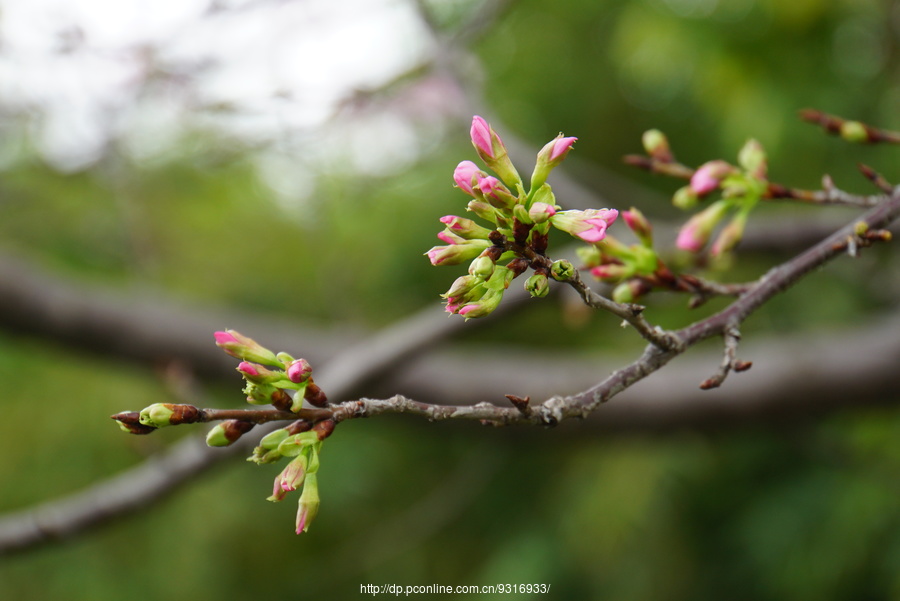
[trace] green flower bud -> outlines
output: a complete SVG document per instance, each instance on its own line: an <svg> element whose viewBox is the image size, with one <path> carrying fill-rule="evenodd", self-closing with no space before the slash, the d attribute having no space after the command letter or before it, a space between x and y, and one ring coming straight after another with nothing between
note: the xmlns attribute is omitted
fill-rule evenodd
<svg viewBox="0 0 900 601"><path fill-rule="evenodd" d="M458 309L457 313L468 319L486 316L496 310L502 300L503 290L488 290L478 301L466 304Z"/></svg>
<svg viewBox="0 0 900 601"><path fill-rule="evenodd" d="M626 304L634 302L635 298L634 292L628 282L622 282L613 290L612 297L615 302Z"/></svg>
<svg viewBox="0 0 900 601"><path fill-rule="evenodd" d="M467 210L474 213L475 215L492 223L497 224L498 222L498 218L497 211L488 203L476 200L471 200L467 205Z"/></svg>
<svg viewBox="0 0 900 601"><path fill-rule="evenodd" d="M485 279L489 278L493 272L494 268L494 263L488 256L480 256L472 261L468 271L470 275Z"/></svg>
<svg viewBox="0 0 900 601"><path fill-rule="evenodd" d="M673 205L678 208L683 210L687 210L692 208L698 204L699 198L695 190L690 186L685 186L677 190L672 200Z"/></svg>
<svg viewBox="0 0 900 601"><path fill-rule="evenodd" d="M261 438L259 446L255 447L252 455L246 460L260 464L272 463L282 458L282 454L278 452L278 446L291 435L287 429L283 428L274 431Z"/></svg>
<svg viewBox="0 0 900 601"><path fill-rule="evenodd" d="M501 291L506 290L515 276L515 274L512 270L505 266L499 265L495 265L493 273L487 281L485 281L484 286L486 290Z"/></svg>
<svg viewBox="0 0 900 601"><path fill-rule="evenodd" d="M286 437L278 446L278 451L282 456L295 457L301 453L304 448L319 442L318 434L312 431L308 431Z"/></svg>
<svg viewBox="0 0 900 601"><path fill-rule="evenodd" d="M557 210L555 195L552 191L550 184L544 184L529 195L529 210L536 203L543 203L553 207Z"/></svg>
<svg viewBox="0 0 900 601"><path fill-rule="evenodd" d="M317 475L314 473L308 473L305 479L303 491L300 497L296 522L296 533L299 534L308 530L309 526L315 518L318 512L320 501L317 482Z"/></svg>
<svg viewBox="0 0 900 601"><path fill-rule="evenodd" d="M659 260L655 251L651 248L643 246L632 246L633 258L632 265L635 273L645 275L649 275L656 271L659 264Z"/></svg>
<svg viewBox="0 0 900 601"><path fill-rule="evenodd" d="M532 224L533 222L530 216L528 211L523 204L516 204L513 208L513 215L520 223L525 224Z"/></svg>
<svg viewBox="0 0 900 601"><path fill-rule="evenodd" d="M593 267L600 264L601 256L600 249L596 246L592 245L590 246L581 246L576 249L576 253L584 266L587 267ZM602 243L606 244L611 238L611 236L607 236Z"/></svg>
<svg viewBox="0 0 900 601"><path fill-rule="evenodd" d="M755 177L759 179L765 179L767 174L767 155L761 144L756 139L750 139L744 145L738 155L738 161L742 168Z"/></svg>

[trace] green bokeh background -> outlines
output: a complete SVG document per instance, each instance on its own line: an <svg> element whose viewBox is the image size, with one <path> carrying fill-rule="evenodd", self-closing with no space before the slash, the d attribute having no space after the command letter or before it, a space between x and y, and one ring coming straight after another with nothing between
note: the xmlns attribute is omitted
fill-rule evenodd
<svg viewBox="0 0 900 601"><path fill-rule="evenodd" d="M549 598L623 600L900 599L900 411L885 408L836 414L820 421L711 431L597 437L588 423L567 423L551 431L489 430L470 424L427 424L415 419L389 417L344 424L324 448L320 478L322 509L310 532L298 538L292 531L294 503L266 503L276 467L230 462L147 510L70 541L0 560L0 599L358 599L361 583L440 584L548 583ZM854 168L858 160L896 178L896 150L848 146L799 122L795 111L808 106L900 129L900 78L897 72L899 5L887 1L659 0L543 2L515 1L471 48L483 64L487 105L513 132L537 146L560 131L580 137L569 171L624 209L634 200L616 194L641 188L642 210L652 217L673 218L667 198L678 184L624 168L620 155L639 151L640 132L655 126L667 132L680 159L692 165L716 157L731 158L750 135L766 145L773 180L813 189L825 171L847 187L869 192ZM465 199L449 184L452 167L473 155L462 123L457 134L406 172L382 178L333 173L316 180L317 192L304 218L285 212L242 151L216 152L219 140L207 132L152 166L119 159L114 168L59 174L36 160L20 161L0 176L0 252L26 257L51 273L119 291L150 289L197 302L319 323L377 328L431 303L457 274L451 269L433 269L420 255L434 243L438 216L460 211ZM0 331L0 367L6 386L0 406L0 511L60 496L139 462L183 433L131 438L120 433L105 416L167 399L168 392L156 370ZM874 252L853 266L837 264L764 309L744 330L749 335L859 322L883 308L859 276L897 267ZM620 349L623 365L639 346L602 315L574 327L552 299L464 336L467 342L530 345L545 339L548 348ZM451 33L475 6L468 2L436 3L439 20ZM686 322L681 302L663 298L652 316L668 326ZM210 405L238 406L239 391L209 384ZM759 273L773 257L740 259L738 272ZM763 207L766 219L810 209Z"/></svg>

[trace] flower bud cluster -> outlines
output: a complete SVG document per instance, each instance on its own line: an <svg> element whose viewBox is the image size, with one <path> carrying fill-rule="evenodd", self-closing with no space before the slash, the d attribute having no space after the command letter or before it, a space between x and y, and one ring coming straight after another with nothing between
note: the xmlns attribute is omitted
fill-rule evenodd
<svg viewBox="0 0 900 601"><path fill-rule="evenodd" d="M216 344L230 355L241 360L237 368L246 382L244 391L250 404L270 404L283 411L300 412L304 400L317 407L327 406L326 394L313 382L311 365L303 358L296 359L284 352L275 354L255 341L232 330L215 332ZM306 531L318 513L319 501L317 474L323 441L334 431L335 421L327 419L314 423L301 419L284 428L276 430L263 437L248 460L260 464L269 464L288 457L289 462L275 479L270 501L282 501L289 492L302 489L299 497L296 524L297 535ZM229 420L214 427L207 436L209 446L227 446L251 428L252 424L236 420ZM455 222L447 226L465 234L471 229L471 225ZM162 419L166 420L165 412L157 410Z"/></svg>
<svg viewBox="0 0 900 601"><path fill-rule="evenodd" d="M326 420L313 424L304 420L299 420L292 425L275 431L263 437L253 454L248 460L260 464L272 463L286 457L290 460L274 481L272 494L267 500L275 502L282 501L291 491L302 490L299 497L296 527L296 534L306 531L318 512L319 498L317 478L320 462L319 458L324 440L334 430L334 420Z"/></svg>
<svg viewBox="0 0 900 601"><path fill-rule="evenodd" d="M247 402L256 405L271 404L279 409L297 412L301 409L304 400L315 406L321 407L327 405L327 397L311 378L312 368L306 359L295 359L288 354L283 352L276 354L253 340L233 330L215 332L216 344L231 356L242 360L236 369L247 382L243 391L247 396Z"/></svg>
<svg viewBox="0 0 900 601"><path fill-rule="evenodd" d="M633 302L640 294L635 287L636 280L649 281L662 265L653 247L653 237L652 226L644 215L637 208L632 208L622 213L623 220L638 240L637 244L627 245L612 236L607 236L590 247L579 249L578 253L585 266L596 279L612 284L617 284L612 296L618 302ZM650 287L642 286L639 290L648 291Z"/></svg>
<svg viewBox="0 0 900 601"><path fill-rule="evenodd" d="M511 162L503 141L482 117L474 116L470 133L473 146L486 167L499 177L490 174L471 161L462 161L455 169L453 179L457 187L471 197L466 210L492 225L489 229L469 219L449 214L439 219L446 228L437 235L444 245L432 247L426 254L433 265L456 265L469 263L468 275L459 277L443 296L448 312L470 318L488 315L496 309L512 280L531 268L535 272L526 280L525 287L533 297L543 297L549 292L549 277L563 281L575 271L558 266L552 274L545 256L551 226L594 245L604 239L608 227L616 220L618 213L615 209L593 209L585 211L562 211L546 181L551 171L563 161L577 139L559 135L540 149L526 192L523 180Z"/></svg>
<svg viewBox="0 0 900 601"><path fill-rule="evenodd" d="M731 218L721 230L710 247L710 254L714 257L720 257L729 253L741 240L749 214L767 189L767 155L759 142L751 139L743 146L738 155L738 167L723 160L712 160L698 167L691 177L689 185L678 190L673 197L673 204L682 209L691 209L705 197L718 190L720 197L688 220L680 230L676 243L679 248L696 254L705 248L717 227L731 214Z"/></svg>

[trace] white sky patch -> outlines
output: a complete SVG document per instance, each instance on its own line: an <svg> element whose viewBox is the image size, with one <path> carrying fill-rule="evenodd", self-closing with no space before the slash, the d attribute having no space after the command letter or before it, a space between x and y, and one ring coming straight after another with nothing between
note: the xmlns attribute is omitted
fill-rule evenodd
<svg viewBox="0 0 900 601"><path fill-rule="evenodd" d="M61 170L82 170L101 158L112 140L136 159L160 153L167 143L175 144L184 127L197 121L254 144L297 134L301 140L324 139L341 102L357 90L373 89L431 58L430 36L411 2L404 0L315 0L232 2L233 10L212 10L210 0L151 1L147 0L0 0L0 116L12 114L11 120L27 118L27 128L40 155ZM402 125L394 123L392 139L385 139L385 119L373 117L373 134L348 136L346 150L368 171L379 169L377 156L396 163L414 146ZM316 154L317 146L301 143L299 151Z"/></svg>

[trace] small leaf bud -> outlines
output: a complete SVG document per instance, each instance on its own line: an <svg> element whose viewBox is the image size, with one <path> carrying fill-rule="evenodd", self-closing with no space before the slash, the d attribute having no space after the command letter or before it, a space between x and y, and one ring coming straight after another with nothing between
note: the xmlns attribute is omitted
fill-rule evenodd
<svg viewBox="0 0 900 601"><path fill-rule="evenodd" d="M563 282L569 280L574 276L575 270L571 262L564 260L558 260L551 263L550 274L554 280Z"/></svg>
<svg viewBox="0 0 900 601"><path fill-rule="evenodd" d="M327 397L322 389L310 379L304 393L303 398L312 405L316 407L324 407L328 405Z"/></svg>
<svg viewBox="0 0 900 601"><path fill-rule="evenodd" d="M322 441L329 437L335 429L335 421L332 419L327 419L316 423L311 430L317 434L319 440Z"/></svg>
<svg viewBox="0 0 900 601"><path fill-rule="evenodd" d="M233 419L234 420L227 420L217 425L208 432L206 439L207 445L213 447L223 447L228 446L235 442L244 434L250 431L255 425L251 422Z"/></svg>
<svg viewBox="0 0 900 601"><path fill-rule="evenodd" d="M868 130L863 123L856 121L844 121L840 127L840 136L847 141L857 143L865 143L870 141Z"/></svg>
<svg viewBox="0 0 900 601"><path fill-rule="evenodd" d="M533 298L541 298L546 296L549 291L549 281L547 275L543 273L535 273L525 281L525 288Z"/></svg>
<svg viewBox="0 0 900 601"><path fill-rule="evenodd" d="M111 416L112 419L116 420L119 427L125 432L138 435L143 435L148 434L158 429L153 426L144 424L140 422L140 412L134 411L128 412L122 412Z"/></svg>
<svg viewBox="0 0 900 601"><path fill-rule="evenodd" d="M659 129L652 129L644 132L642 136L642 144L647 155L661 162L668 163L673 161L673 156L671 152L667 138Z"/></svg>
<svg viewBox="0 0 900 601"><path fill-rule="evenodd" d="M156 428L187 423L194 423L201 420L201 411L195 406L182 404L156 403L142 410L139 419L140 423L149 426L157 427Z"/></svg>

